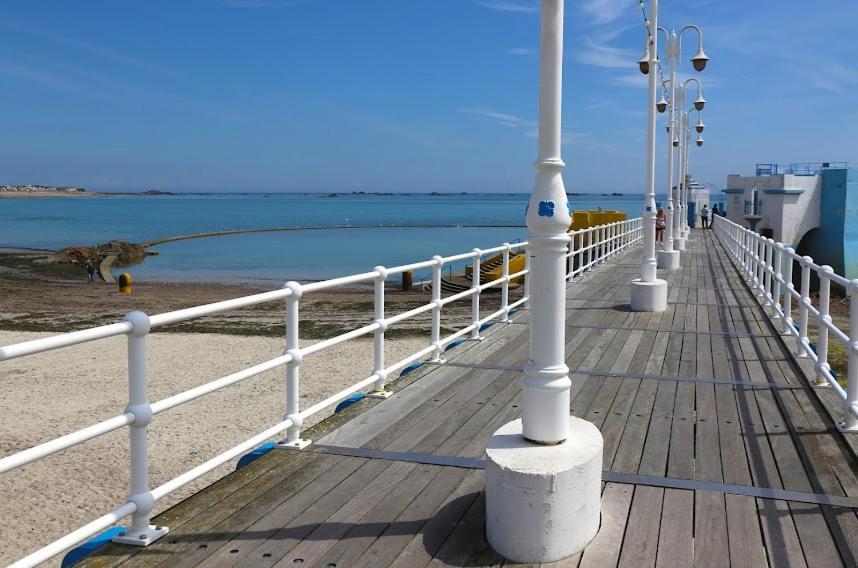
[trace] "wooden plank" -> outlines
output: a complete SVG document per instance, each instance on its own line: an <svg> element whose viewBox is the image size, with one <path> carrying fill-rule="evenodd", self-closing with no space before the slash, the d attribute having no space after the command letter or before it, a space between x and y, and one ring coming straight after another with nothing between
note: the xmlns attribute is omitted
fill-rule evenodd
<svg viewBox="0 0 858 568"><path fill-rule="evenodd" d="M782 501L767 499L756 499L758 513L771 566L786 566L800 568L808 566L804 556L788 505Z"/></svg>
<svg viewBox="0 0 858 568"><path fill-rule="evenodd" d="M626 534L620 553L619 568L644 568L655 565L657 551L664 490L660 488L643 486L636 486L627 525Z"/></svg>
<svg viewBox="0 0 858 568"><path fill-rule="evenodd" d="M634 491L634 486L614 483L607 483L603 492L601 502L601 524L599 532L583 552L579 568L607 568L617 566L624 535L625 535L632 498Z"/></svg>
<svg viewBox="0 0 858 568"><path fill-rule="evenodd" d="M664 499L661 520L661 525L658 537L657 566L665 568L681 568L691 566L694 561L694 492L671 489L666 489L664 493Z"/></svg>
<svg viewBox="0 0 858 568"><path fill-rule="evenodd" d="M695 495L694 526L695 535L694 562L696 566L729 566L729 550L725 494L702 491L696 491Z"/></svg>
<svg viewBox="0 0 858 568"><path fill-rule="evenodd" d="M751 497L725 494L729 548L729 561L732 568L757 568L767 565L765 548L763 544L755 499Z"/></svg>

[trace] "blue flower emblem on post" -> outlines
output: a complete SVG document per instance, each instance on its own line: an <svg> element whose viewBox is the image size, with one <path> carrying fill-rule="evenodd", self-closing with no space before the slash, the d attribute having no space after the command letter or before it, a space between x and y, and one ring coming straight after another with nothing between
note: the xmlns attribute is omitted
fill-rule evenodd
<svg viewBox="0 0 858 568"><path fill-rule="evenodd" d="M555 213L555 203L552 201L539 201L538 216L549 217L553 217Z"/></svg>

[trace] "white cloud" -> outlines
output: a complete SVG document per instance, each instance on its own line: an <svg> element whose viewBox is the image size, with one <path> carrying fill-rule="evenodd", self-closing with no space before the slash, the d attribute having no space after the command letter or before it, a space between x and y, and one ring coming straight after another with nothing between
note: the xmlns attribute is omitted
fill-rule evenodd
<svg viewBox="0 0 858 568"><path fill-rule="evenodd" d="M637 58L634 52L630 50L597 43L588 37L585 41L585 47L577 53L575 57L579 62L590 65L607 68L617 68L634 69Z"/></svg>
<svg viewBox="0 0 858 568"><path fill-rule="evenodd" d="M526 13L539 13L540 7L536 0L477 0L476 3L485 8L500 11Z"/></svg>
<svg viewBox="0 0 858 568"><path fill-rule="evenodd" d="M460 112L477 116L505 127L523 130L525 136L531 138L538 138L538 121L526 119L513 115L486 108L472 108L470 109L460 109ZM574 144L577 148L588 149L603 149L611 146L608 144L594 139L588 134L580 132L562 131L561 136L561 141L563 145Z"/></svg>
<svg viewBox="0 0 858 568"><path fill-rule="evenodd" d="M582 9L584 13L591 17L591 23L595 25L607 24L616 20L633 5L633 0L586 0L583 4Z"/></svg>
<svg viewBox="0 0 858 568"><path fill-rule="evenodd" d="M477 116L496 123L500 125L513 128L520 127L534 127L537 121L524 119L513 115L496 111L492 109L482 108L472 108L470 109L461 109L460 112Z"/></svg>

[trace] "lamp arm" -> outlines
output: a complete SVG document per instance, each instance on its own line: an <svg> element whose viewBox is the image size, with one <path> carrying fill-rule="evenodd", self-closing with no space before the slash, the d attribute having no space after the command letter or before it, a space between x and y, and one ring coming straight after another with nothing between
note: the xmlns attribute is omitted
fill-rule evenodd
<svg viewBox="0 0 858 568"><path fill-rule="evenodd" d="M683 27L680 31L678 35L679 41L679 51L680 57L682 50L682 37L683 33L689 30L694 30L697 32L698 40L698 49L702 49L703 45L703 34L702 30L699 26L691 24Z"/></svg>

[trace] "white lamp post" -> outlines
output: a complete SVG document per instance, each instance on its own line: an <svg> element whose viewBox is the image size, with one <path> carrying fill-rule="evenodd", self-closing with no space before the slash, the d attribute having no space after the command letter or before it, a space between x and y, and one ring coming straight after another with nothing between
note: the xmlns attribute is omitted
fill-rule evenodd
<svg viewBox="0 0 858 568"><path fill-rule="evenodd" d="M639 62L641 71L649 75L648 93L647 152L647 192L644 203L643 220L644 229L643 250L641 260L641 276L631 282L631 307L632 311L655 312L665 311L667 304L667 281L657 278L657 265L655 239L656 206L655 199L655 151L657 68L659 64L657 57L658 40L657 36L658 0L652 0L650 17L648 23L648 35L645 55Z"/></svg>
<svg viewBox="0 0 858 568"><path fill-rule="evenodd" d="M570 381L565 360L565 299L566 295L565 252L570 239L567 233L571 222L561 171L564 166L561 156L561 94L564 0L543 0L541 8L541 48L539 116L539 152L536 167L538 173L527 214L530 267L530 359L525 369L523 384L523 418L504 425L489 440L487 446L488 465L486 476L486 533L488 542L498 553L515 562L528 563L552 562L577 553L594 537L599 528L602 457L602 437L597 428L589 422L570 416Z"/></svg>
<svg viewBox="0 0 858 568"><path fill-rule="evenodd" d="M675 65L671 65L671 78L664 83L670 83L670 111L667 130L668 134L667 141L668 147L667 174L667 210L665 218L665 231L663 247L657 254L657 265L659 269L676 270L680 268L680 250L674 250L674 222L675 212L673 183L674 167L674 140L676 135L675 120L675 109L672 103L675 99ZM663 113L668 103L662 99L657 106L658 111ZM669 42L668 51L668 57L672 56Z"/></svg>
<svg viewBox="0 0 858 568"><path fill-rule="evenodd" d="M702 111L707 101L703 98L702 85L698 79L690 78L677 86L677 94L675 103L679 110L679 191L680 199L679 216L675 221L674 230L679 235L675 239L676 248L684 250L689 238L688 213L688 170L687 166L688 148L690 141L690 119L689 112L695 110ZM690 82L695 82L697 89L697 97L693 103L693 107L688 111L684 111L688 90L688 86ZM703 121L699 119L695 128L704 128Z"/></svg>

